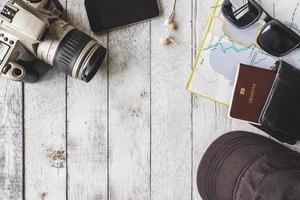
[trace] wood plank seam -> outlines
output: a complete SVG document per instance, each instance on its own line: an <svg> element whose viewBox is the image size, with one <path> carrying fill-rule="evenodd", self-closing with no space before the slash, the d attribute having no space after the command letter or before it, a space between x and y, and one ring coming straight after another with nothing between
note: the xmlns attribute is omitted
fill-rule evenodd
<svg viewBox="0 0 300 200"><path fill-rule="evenodd" d="M107 156L106 160L107 164L106 169L107 167L107 177L106 182L107 186L106 191L106 199L109 200L109 187L110 183L109 176L110 178L109 174L110 170L109 172L109 138L110 140L109 133L110 128L109 125L109 119L110 121L109 112L109 107L110 99L109 101L110 96L110 92L109 90L110 84L109 79L110 75L109 70L110 63L108 57L109 59L109 52L110 54L109 45L109 32L107 32L106 35L106 43L107 51L106 60L107 64L106 68L107 78L106 76L107 92L107 128L107 134L106 132L107 137L107 141L106 145L107 151Z"/></svg>

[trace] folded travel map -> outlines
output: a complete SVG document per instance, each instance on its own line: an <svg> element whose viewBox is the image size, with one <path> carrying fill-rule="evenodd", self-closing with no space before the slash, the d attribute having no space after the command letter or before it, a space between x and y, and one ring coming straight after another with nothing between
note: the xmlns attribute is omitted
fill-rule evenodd
<svg viewBox="0 0 300 200"><path fill-rule="evenodd" d="M211 8L211 12L207 24L192 71L187 84L186 89L191 92L205 97L229 106L234 85L237 69L240 63L244 63L248 65L269 69L278 59L282 59L295 66L300 68L300 50L297 50L283 58L277 58L269 55L259 48L256 42L256 39L264 23L260 21L246 29L238 29L225 20L221 10L222 0L215 0ZM300 0L262 0L258 3L271 15L282 22L295 31L300 34Z"/></svg>

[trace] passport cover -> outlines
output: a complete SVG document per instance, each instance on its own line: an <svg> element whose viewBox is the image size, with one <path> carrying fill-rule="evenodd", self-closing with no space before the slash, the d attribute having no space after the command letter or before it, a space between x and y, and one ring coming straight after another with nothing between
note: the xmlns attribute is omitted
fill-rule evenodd
<svg viewBox="0 0 300 200"><path fill-rule="evenodd" d="M264 106L270 91L276 75L276 71L272 70L264 69L256 67L242 64L241 63L238 69L237 76L230 109L229 113L229 117L242 120L257 124L259 123L259 118Z"/></svg>
<svg viewBox="0 0 300 200"><path fill-rule="evenodd" d="M285 142L292 144L293 143L300 139L300 71L296 68L289 64L283 61L277 62L278 67L278 71L274 82L271 90L264 107L259 120L262 128L271 131L267 133L278 135L281 137L286 137Z"/></svg>

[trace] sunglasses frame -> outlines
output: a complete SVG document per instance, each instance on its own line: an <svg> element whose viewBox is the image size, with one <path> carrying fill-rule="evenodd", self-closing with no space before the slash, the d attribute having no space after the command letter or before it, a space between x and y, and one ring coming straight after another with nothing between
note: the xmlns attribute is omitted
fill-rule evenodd
<svg viewBox="0 0 300 200"><path fill-rule="evenodd" d="M299 34L298 34L290 28L288 27L278 20L274 18L266 11L254 0L248 0L248 3L243 6L235 11L231 14L236 14L234 12L239 12L238 14L243 11L244 8L248 5L254 6L257 9L258 13L257 17L250 23L245 25L246 26L238 26L235 22L233 18L236 16L231 16L228 11L229 7L231 10L233 6L230 0L224 0L221 11L225 18L229 22L235 27L239 29L245 29L251 26L256 23L261 19L266 23L261 29L261 30L257 38L257 42L259 46L262 46L259 41L259 40L265 29L267 27L273 24L279 25L282 29L297 38L298 42L298 44L292 49L286 52L279 54L274 53L276 52L272 52L266 51L264 48L263 50L277 57L281 57L286 55L298 48L300 48L300 38Z"/></svg>
<svg viewBox="0 0 300 200"><path fill-rule="evenodd" d="M276 52L272 52L271 54L277 57L282 57L290 53L299 48L300 48L300 36L295 32L289 28L281 22L278 20L273 18L273 19L264 25L261 30L257 38L257 43L260 47L264 46L260 43L261 34L262 35L266 27L271 26L269 25L275 24L279 26L286 31L290 33L288 34L293 34L297 39L298 43L295 47L286 52L279 54L274 53ZM264 50L263 47L262 49Z"/></svg>

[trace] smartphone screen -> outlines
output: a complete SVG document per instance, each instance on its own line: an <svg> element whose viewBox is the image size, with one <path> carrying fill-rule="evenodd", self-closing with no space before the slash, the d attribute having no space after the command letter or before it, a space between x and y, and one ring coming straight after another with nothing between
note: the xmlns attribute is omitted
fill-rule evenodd
<svg viewBox="0 0 300 200"><path fill-rule="evenodd" d="M91 28L93 32L101 32L116 28L122 26L142 21L159 16L159 10L157 0L85 0L85 5L90 24Z"/></svg>

